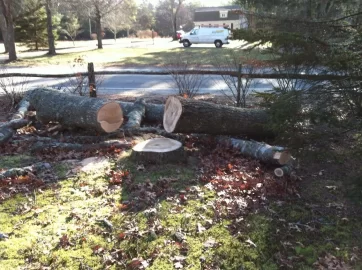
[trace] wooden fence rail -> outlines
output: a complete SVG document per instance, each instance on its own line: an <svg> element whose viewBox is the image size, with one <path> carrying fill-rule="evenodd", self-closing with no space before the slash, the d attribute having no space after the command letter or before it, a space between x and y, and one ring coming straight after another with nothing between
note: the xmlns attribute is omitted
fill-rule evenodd
<svg viewBox="0 0 362 270"><path fill-rule="evenodd" d="M333 74L314 75L310 74L299 74L279 73L275 74L267 73L260 73L250 74L234 72L210 70L186 70L164 71L129 71L98 71L94 72L94 75L168 75L174 72L180 74L187 74L210 75L229 75L237 78L240 74L242 78L267 79L280 79L285 78L305 80L322 81L345 80L343 79L356 80L362 80L362 76L333 75ZM82 72L80 73L54 74L21 73L4 73L0 74L0 78L9 77L29 77L52 78L65 78L81 76L88 76L88 72Z"/></svg>

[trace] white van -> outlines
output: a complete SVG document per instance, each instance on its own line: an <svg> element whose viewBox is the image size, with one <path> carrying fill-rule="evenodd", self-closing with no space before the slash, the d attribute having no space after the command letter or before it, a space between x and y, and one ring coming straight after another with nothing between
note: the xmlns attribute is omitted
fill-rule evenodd
<svg viewBox="0 0 362 270"><path fill-rule="evenodd" d="M229 30L224 28L213 28L209 27L211 28L195 28L191 31L182 35L180 39L180 43L182 43L184 47L188 47L192 45L193 44L215 44L216 48L220 48L225 44L229 44Z"/></svg>

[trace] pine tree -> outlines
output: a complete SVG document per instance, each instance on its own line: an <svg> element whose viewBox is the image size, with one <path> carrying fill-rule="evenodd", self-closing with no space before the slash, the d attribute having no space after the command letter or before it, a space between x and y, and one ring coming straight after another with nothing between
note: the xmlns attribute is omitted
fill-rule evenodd
<svg viewBox="0 0 362 270"><path fill-rule="evenodd" d="M22 18L17 21L16 29L16 33L17 41L24 43L27 46L32 49L39 50L39 48L48 46L47 25L47 15L44 6L36 11L28 14ZM54 35L56 39L56 30L54 30Z"/></svg>

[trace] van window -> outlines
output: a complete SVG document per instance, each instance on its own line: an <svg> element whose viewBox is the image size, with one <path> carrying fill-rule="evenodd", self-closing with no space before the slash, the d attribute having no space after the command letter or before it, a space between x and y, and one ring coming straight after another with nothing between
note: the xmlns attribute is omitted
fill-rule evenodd
<svg viewBox="0 0 362 270"><path fill-rule="evenodd" d="M197 35L199 31L199 29L195 29L191 31L190 34L191 35Z"/></svg>

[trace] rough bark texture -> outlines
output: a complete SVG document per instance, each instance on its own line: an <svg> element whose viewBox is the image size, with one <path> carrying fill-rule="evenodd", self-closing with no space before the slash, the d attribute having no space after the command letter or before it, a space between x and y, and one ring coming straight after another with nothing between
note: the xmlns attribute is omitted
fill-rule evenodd
<svg viewBox="0 0 362 270"><path fill-rule="evenodd" d="M267 144L254 141L250 141L228 138L220 137L218 142L224 143L233 147L240 150L241 154L245 156L253 158L259 160L264 163L278 165L284 165L288 163L291 159L291 155L285 148L278 146L271 146Z"/></svg>
<svg viewBox="0 0 362 270"><path fill-rule="evenodd" d="M49 46L48 54L50 55L54 55L56 54L54 38L53 29L52 18L51 1L53 0L46 0L45 7L46 7L47 21L47 25L48 43L48 48Z"/></svg>
<svg viewBox="0 0 362 270"><path fill-rule="evenodd" d="M115 149L128 149L132 147L132 143L123 143L116 140L111 140L113 141L107 141L94 144L81 144L73 143L51 142L41 142L41 141L34 144L30 149L31 152L37 152L53 150L72 151L76 152L80 152L94 150L103 150L111 147Z"/></svg>
<svg viewBox="0 0 362 270"><path fill-rule="evenodd" d="M163 119L164 109L164 105L154 104L150 104L146 103L145 106L145 121L149 122L153 122L162 123ZM132 111L134 103L129 102L125 102L119 101L121 102L117 102L121 105L124 115L127 115Z"/></svg>
<svg viewBox="0 0 362 270"><path fill-rule="evenodd" d="M37 173L40 171L47 170L51 168L51 166L49 163L45 163L41 162L42 163L37 163L33 165L21 168L13 168L0 173L0 180L4 180L3 179L16 177L28 175L30 173L35 174L33 173Z"/></svg>
<svg viewBox="0 0 362 270"><path fill-rule="evenodd" d="M171 139L165 138L154 138L140 143L132 148L131 158L137 162L143 164L149 163L153 164L157 164L178 163L186 161L186 155L183 148L181 143L177 141Z"/></svg>
<svg viewBox="0 0 362 270"><path fill-rule="evenodd" d="M37 118L42 122L47 123L51 121L59 123L66 127L78 127L86 129L93 130L100 132L112 132L118 129L121 125L123 121L123 117L122 110L118 103L104 100L78 96L62 93L49 89L37 89L32 91L28 95L28 100L37 112Z"/></svg>
<svg viewBox="0 0 362 270"><path fill-rule="evenodd" d="M266 112L262 110L252 109L244 109L226 106L176 97L171 97L166 101L163 123L164 128L167 132L182 133L195 133L208 134L231 135L244 135L252 137L262 137L272 135L271 131L267 129L268 120L268 116Z"/></svg>
<svg viewBox="0 0 362 270"><path fill-rule="evenodd" d="M4 18L5 18L7 29L7 40L9 55L9 61L13 61L17 60L17 57L15 43L15 33L14 29L15 29L13 20L12 9L12 0L0 0L0 2Z"/></svg>
<svg viewBox="0 0 362 270"><path fill-rule="evenodd" d="M146 103L145 103L144 99L137 99L132 107L131 112L130 112L127 114L128 120L127 124L122 128L126 129L130 129L139 128L143 119L145 116L146 106L145 108Z"/></svg>
<svg viewBox="0 0 362 270"><path fill-rule="evenodd" d="M5 143L11 139L13 135L16 130L25 126L29 123L28 120L22 119L15 119L17 120L12 120L0 126L0 145Z"/></svg>
<svg viewBox="0 0 362 270"><path fill-rule="evenodd" d="M8 42L8 38L7 27L5 18L2 13L1 11L0 14L0 27L3 39L5 51L5 53L8 53L9 49ZM0 7L1 9L1 4Z"/></svg>
<svg viewBox="0 0 362 270"><path fill-rule="evenodd" d="M18 119L23 119L25 116L28 110L30 105L29 100L28 102L25 98L19 103L17 112L13 115L11 119L13 120Z"/></svg>
<svg viewBox="0 0 362 270"><path fill-rule="evenodd" d="M96 25L97 37L98 45L97 43L98 49L103 49L102 40L102 35L101 18L101 14L98 6L94 6L96 7Z"/></svg>

